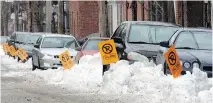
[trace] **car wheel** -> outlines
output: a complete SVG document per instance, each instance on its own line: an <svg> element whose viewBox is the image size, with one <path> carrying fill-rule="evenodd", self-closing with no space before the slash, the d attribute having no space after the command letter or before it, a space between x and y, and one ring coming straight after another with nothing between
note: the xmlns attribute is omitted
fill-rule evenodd
<svg viewBox="0 0 213 103"><path fill-rule="evenodd" d="M36 68L35 64L34 66L33 57L32 60L32 70L33 72Z"/></svg>

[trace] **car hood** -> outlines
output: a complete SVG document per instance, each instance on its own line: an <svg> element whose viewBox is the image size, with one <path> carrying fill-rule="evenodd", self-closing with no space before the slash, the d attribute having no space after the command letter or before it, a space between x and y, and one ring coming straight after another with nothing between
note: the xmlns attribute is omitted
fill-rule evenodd
<svg viewBox="0 0 213 103"><path fill-rule="evenodd" d="M127 52L135 51L139 53L148 57L156 56L158 51L160 47L159 45L147 44L131 44L129 43L127 48L127 50L129 46L129 50Z"/></svg>
<svg viewBox="0 0 213 103"><path fill-rule="evenodd" d="M26 44L28 45L24 45L23 48L25 50L29 52L33 52L32 51L34 47L34 45L30 44Z"/></svg>
<svg viewBox="0 0 213 103"><path fill-rule="evenodd" d="M207 64L212 64L212 51L208 50L177 50L178 54L180 58L180 59L185 60L190 60L188 61L193 60L198 60L202 63Z"/></svg>
<svg viewBox="0 0 213 103"><path fill-rule="evenodd" d="M82 53L84 55L93 55L99 52L98 50L83 50Z"/></svg>
<svg viewBox="0 0 213 103"><path fill-rule="evenodd" d="M77 52L77 51L73 49L63 48L41 48L41 50L40 51L45 54L54 55L59 55L65 51L68 50L71 57L72 56L76 56Z"/></svg>

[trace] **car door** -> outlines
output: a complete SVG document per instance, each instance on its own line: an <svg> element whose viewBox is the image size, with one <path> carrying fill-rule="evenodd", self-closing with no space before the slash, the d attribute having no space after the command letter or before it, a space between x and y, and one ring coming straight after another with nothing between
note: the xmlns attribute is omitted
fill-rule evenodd
<svg viewBox="0 0 213 103"><path fill-rule="evenodd" d="M32 49L32 55L33 59L32 63L33 61L34 65L38 66L39 55L40 51L40 46L43 38L41 37L37 40L36 45L39 45L39 48L34 47L33 51Z"/></svg>

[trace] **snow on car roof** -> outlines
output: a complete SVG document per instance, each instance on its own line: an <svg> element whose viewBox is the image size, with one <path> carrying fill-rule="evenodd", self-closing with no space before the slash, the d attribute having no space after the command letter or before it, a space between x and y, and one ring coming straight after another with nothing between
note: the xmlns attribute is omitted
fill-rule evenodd
<svg viewBox="0 0 213 103"><path fill-rule="evenodd" d="M157 25L170 26L176 26L180 27L182 26L171 23L166 22L152 21L125 21L120 24L123 24L127 23L136 24L142 24L153 25Z"/></svg>

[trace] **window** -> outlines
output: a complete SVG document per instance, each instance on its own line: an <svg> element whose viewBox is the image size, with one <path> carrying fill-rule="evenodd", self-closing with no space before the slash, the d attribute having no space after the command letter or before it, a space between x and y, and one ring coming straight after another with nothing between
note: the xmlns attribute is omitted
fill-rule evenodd
<svg viewBox="0 0 213 103"><path fill-rule="evenodd" d="M64 48L65 47L74 49L76 45L75 44L76 42L74 38L70 37L45 37L42 43L42 46L40 47L45 48Z"/></svg>
<svg viewBox="0 0 213 103"><path fill-rule="evenodd" d="M193 48L197 49L196 41L195 40L192 34L193 33L187 32L181 32L178 36L175 41L175 46L176 48L185 47Z"/></svg>
<svg viewBox="0 0 213 103"><path fill-rule="evenodd" d="M191 32L193 33L196 40L198 44L200 50L201 49L207 49L212 50L212 33L210 32Z"/></svg>
<svg viewBox="0 0 213 103"><path fill-rule="evenodd" d="M120 35L123 41L124 40L125 40L127 29L127 27L126 24L122 31Z"/></svg>
<svg viewBox="0 0 213 103"><path fill-rule="evenodd" d="M149 35L150 27L150 26L141 25L135 24L136 25L132 25L130 30L129 37L129 41L127 42L145 42L150 43Z"/></svg>
<svg viewBox="0 0 213 103"><path fill-rule="evenodd" d="M37 40L36 44L40 45L42 40L42 37L41 37Z"/></svg>
<svg viewBox="0 0 213 103"><path fill-rule="evenodd" d="M168 41L171 37L178 29L177 27L173 27L159 26L152 26L155 27L151 29L151 34L150 32L152 39L152 41L155 43L159 43L163 41Z"/></svg>
<svg viewBox="0 0 213 103"><path fill-rule="evenodd" d="M114 31L113 37L119 37L121 32L123 29L125 25L122 25L118 27L115 32Z"/></svg>
<svg viewBox="0 0 213 103"><path fill-rule="evenodd" d="M85 46L84 50L99 50L98 45L99 42L104 41L102 38L102 40L98 39L93 39L95 40L92 39L90 40L89 40Z"/></svg>

